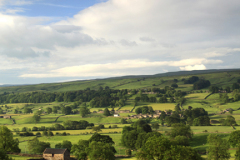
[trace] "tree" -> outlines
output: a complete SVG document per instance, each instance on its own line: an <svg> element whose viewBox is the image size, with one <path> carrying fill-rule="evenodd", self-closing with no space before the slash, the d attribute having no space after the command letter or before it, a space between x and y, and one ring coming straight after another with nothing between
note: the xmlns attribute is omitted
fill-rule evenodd
<svg viewBox="0 0 240 160"><path fill-rule="evenodd" d="M61 143L59 143L55 145L55 148L66 148L70 151L68 152L71 152L72 144L70 141L66 140L65 140Z"/></svg>
<svg viewBox="0 0 240 160"><path fill-rule="evenodd" d="M20 153L21 149L20 151L18 144L19 146L19 142L18 139L13 139L13 135L11 131L5 126L0 126L0 150L2 150L6 152L15 152Z"/></svg>
<svg viewBox="0 0 240 160"><path fill-rule="evenodd" d="M87 151L85 149L89 147L89 141L87 140L79 140L78 143L73 145L71 149L71 151L78 160L85 160L89 159L87 157Z"/></svg>
<svg viewBox="0 0 240 160"><path fill-rule="evenodd" d="M233 126L237 125L235 118L232 116L228 115L226 119L221 119L218 121L222 124L220 125L227 126Z"/></svg>
<svg viewBox="0 0 240 160"><path fill-rule="evenodd" d="M240 160L240 146L238 146L236 150L235 159L236 160Z"/></svg>
<svg viewBox="0 0 240 160"><path fill-rule="evenodd" d="M29 141L28 142L28 148L30 152L35 154L40 153L41 155L46 148L50 148L50 143L43 142L39 141L37 137L36 136L33 140Z"/></svg>
<svg viewBox="0 0 240 160"><path fill-rule="evenodd" d="M223 94L219 94L219 98L220 102L224 104L227 103L228 103L229 99L228 95L227 94L227 93Z"/></svg>
<svg viewBox="0 0 240 160"><path fill-rule="evenodd" d="M83 118L84 117L88 114L90 114L90 110L85 106L86 107L80 107L80 111L79 109L80 113L80 114Z"/></svg>
<svg viewBox="0 0 240 160"><path fill-rule="evenodd" d="M151 126L155 129L158 130L159 128L159 124L157 123L155 123Z"/></svg>
<svg viewBox="0 0 240 160"><path fill-rule="evenodd" d="M107 109L109 108L105 108L104 111L103 115L108 116L110 116L111 115L109 110Z"/></svg>
<svg viewBox="0 0 240 160"><path fill-rule="evenodd" d="M88 156L90 159L91 160L114 160L115 158L115 154L114 150L115 150L113 146L111 144L107 143L93 141L93 142L90 143L88 150Z"/></svg>
<svg viewBox="0 0 240 160"><path fill-rule="evenodd" d="M32 109L26 106L24 108L24 113L32 113Z"/></svg>
<svg viewBox="0 0 240 160"><path fill-rule="evenodd" d="M138 134L139 133L135 130L133 130L128 132L127 132L123 134L122 135L121 141L122 145L129 149L136 149L135 145L137 140Z"/></svg>
<svg viewBox="0 0 240 160"><path fill-rule="evenodd" d="M61 109L63 114L68 115L72 112L72 108L69 106L64 107L64 105Z"/></svg>
<svg viewBox="0 0 240 160"><path fill-rule="evenodd" d="M228 140L223 139L217 135L210 134L207 139L207 140L209 144L209 148L207 149L208 153L208 159L221 160L226 160L230 158L230 155L229 150L230 146L227 141Z"/></svg>
<svg viewBox="0 0 240 160"><path fill-rule="evenodd" d="M93 134L89 140L90 143L93 141L99 142L108 143L113 145L114 143L114 142L111 137L107 135L103 135L96 133L94 135Z"/></svg>
<svg viewBox="0 0 240 160"><path fill-rule="evenodd" d="M173 142L174 144L184 146L189 146L190 144L189 143L189 139L185 136L176 136Z"/></svg>
<svg viewBox="0 0 240 160"><path fill-rule="evenodd" d="M40 121L41 117L39 114L34 114L33 117L32 117L34 122L37 123Z"/></svg>
<svg viewBox="0 0 240 160"><path fill-rule="evenodd" d="M97 132L101 132L102 131L100 127L101 126L93 126L92 129L93 131L97 133Z"/></svg>
<svg viewBox="0 0 240 160"><path fill-rule="evenodd" d="M234 147L239 146L240 142L240 130L236 130L238 131L234 131L231 133L228 141L230 145Z"/></svg>
<svg viewBox="0 0 240 160"><path fill-rule="evenodd" d="M175 123L177 124L173 124L172 127L170 134L170 136L174 138L174 137L179 136L184 136L190 139L192 139L193 133L191 130L190 126L182 124L183 123Z"/></svg>
<svg viewBox="0 0 240 160"><path fill-rule="evenodd" d="M163 120L164 120L167 115L166 114L164 111L161 111L160 119Z"/></svg>
<svg viewBox="0 0 240 160"><path fill-rule="evenodd" d="M142 148L150 137L154 137L154 136L158 137L162 135L161 133L157 132L151 132L147 133L143 132L144 133L139 133L135 144L136 149L138 149Z"/></svg>
<svg viewBox="0 0 240 160"><path fill-rule="evenodd" d="M47 112L48 114L52 113L52 108L48 107L47 108Z"/></svg>
<svg viewBox="0 0 240 160"><path fill-rule="evenodd" d="M121 120L121 124L127 124L128 123L126 119L122 118Z"/></svg>
<svg viewBox="0 0 240 160"><path fill-rule="evenodd" d="M12 158L10 158L4 150L0 149L0 160L12 160Z"/></svg>
<svg viewBox="0 0 240 160"><path fill-rule="evenodd" d="M143 160L152 160L156 159L159 160L164 159L164 155L171 147L171 141L166 138L162 136L153 136L155 137L150 137L142 148L136 155L137 158Z"/></svg>
<svg viewBox="0 0 240 160"><path fill-rule="evenodd" d="M53 113L57 114L56 113L58 112L58 108L60 107L56 106L53 106Z"/></svg>
<svg viewBox="0 0 240 160"><path fill-rule="evenodd" d="M171 85L171 87L176 88L178 88L178 85L175 83Z"/></svg>
<svg viewBox="0 0 240 160"><path fill-rule="evenodd" d="M199 155L197 151L192 148L187 146L188 147L183 146L175 145L177 146L172 145L170 149L165 152L164 157L167 157L164 159L171 160L203 160L203 158Z"/></svg>
<svg viewBox="0 0 240 160"><path fill-rule="evenodd" d="M238 83L234 83L232 86L232 90L239 89L240 87Z"/></svg>

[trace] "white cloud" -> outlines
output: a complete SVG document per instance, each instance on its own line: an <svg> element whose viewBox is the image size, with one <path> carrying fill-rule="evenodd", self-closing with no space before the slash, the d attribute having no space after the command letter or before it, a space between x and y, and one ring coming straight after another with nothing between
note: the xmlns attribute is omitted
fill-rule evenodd
<svg viewBox="0 0 240 160"><path fill-rule="evenodd" d="M83 77L98 76L112 76L128 74L151 74L163 71L181 70L204 69L208 68L209 66L218 68L222 66L228 66L229 58L236 62L238 60L233 57L233 53L238 53L240 40L239 28L240 22L235 20L239 18L240 12L240 1L236 0L230 2L222 0L217 1L211 0L207 3L199 0L195 1L161 0L111 0L94 5L81 11L73 17L59 22L49 24L53 18L45 17L26 17L14 15L6 15L0 12L0 58L3 58L9 65L8 70L20 65L24 70L20 73L21 77L70 77L79 76ZM9 3L16 5L30 4L32 1L19 1L9 0L1 4ZM234 63L236 67L240 67L238 63ZM4 1L0 0L0 4Z"/></svg>
<svg viewBox="0 0 240 160"><path fill-rule="evenodd" d="M189 66L191 65L183 67L178 67L182 70L190 71L193 70L203 70L207 69L202 63L201 65L197 65Z"/></svg>
<svg viewBox="0 0 240 160"><path fill-rule="evenodd" d="M113 63L97 64L90 64L74 66L66 67L58 69L52 70L51 71L47 73L37 74L34 73L30 74L24 74L19 77L32 77L36 78L57 77L90 77L94 75L95 76L108 77L113 76L132 75L139 74L139 72L136 73L136 69L139 70L151 70L151 68L167 66L173 66L178 67L182 70L202 70L207 68L202 64L200 63L208 62L204 59L189 59L178 61L152 61L137 59L139 60L124 60ZM192 64L200 64L198 65L193 65L192 67ZM214 64L214 61L210 62Z"/></svg>

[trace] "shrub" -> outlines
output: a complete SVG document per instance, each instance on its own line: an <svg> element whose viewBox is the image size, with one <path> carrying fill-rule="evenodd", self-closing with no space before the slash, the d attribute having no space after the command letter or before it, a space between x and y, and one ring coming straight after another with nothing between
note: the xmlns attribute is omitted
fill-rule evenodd
<svg viewBox="0 0 240 160"><path fill-rule="evenodd" d="M131 153L131 149L127 149L126 148L125 153L127 156L131 156L132 152Z"/></svg>

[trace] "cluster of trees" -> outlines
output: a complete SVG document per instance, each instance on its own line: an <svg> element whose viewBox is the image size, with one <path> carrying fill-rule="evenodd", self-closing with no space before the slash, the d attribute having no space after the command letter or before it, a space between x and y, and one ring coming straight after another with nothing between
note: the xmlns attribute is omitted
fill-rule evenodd
<svg viewBox="0 0 240 160"><path fill-rule="evenodd" d="M121 98L122 100L126 99L126 96L128 92L127 90L117 90L107 89L103 90L101 87L98 91L89 89L76 91L63 92L49 93L42 92L20 93L9 93L1 94L0 97L0 103L45 103L57 101L58 102L75 102L79 101L84 102L88 102L92 101L90 103L92 107L103 107L111 105L115 106L117 101L118 102Z"/></svg>
<svg viewBox="0 0 240 160"><path fill-rule="evenodd" d="M101 135L97 133L96 133L88 140L79 140L77 144L75 144L71 147L71 151L75 156L78 160L85 160L89 159L92 160L99 159L114 160L116 151L113 145L114 143L114 142L111 137L110 137L107 135Z"/></svg>
<svg viewBox="0 0 240 160"><path fill-rule="evenodd" d="M193 76L187 79L183 79L185 85L186 84L193 84L199 80L199 77L195 76Z"/></svg>
<svg viewBox="0 0 240 160"><path fill-rule="evenodd" d="M231 133L228 142L227 140L220 137L220 135L216 135L210 134L207 139L207 140L209 144L209 148L207 149L208 153L208 159L229 159L231 156L229 152L230 146L234 147L234 148L236 147L235 159L238 160L240 159L240 132L239 130Z"/></svg>
<svg viewBox="0 0 240 160"><path fill-rule="evenodd" d="M135 109L135 113L138 114L142 113L143 114L154 114L154 111L152 107L150 106L145 106L141 107L137 107L139 108Z"/></svg>
<svg viewBox="0 0 240 160"><path fill-rule="evenodd" d="M191 106L188 107L190 108L184 111L181 111L181 110L179 106L180 105L176 105L175 107L175 111L172 112L170 109L167 114L163 111L161 113L160 118L161 120L166 122L168 126L170 126L175 123L182 123L187 124L191 126L210 126L210 119L208 116L208 112L203 108L194 108L193 110Z"/></svg>
<svg viewBox="0 0 240 160"><path fill-rule="evenodd" d="M197 151L189 147L189 140L191 140L193 135L190 127L183 124L174 124L170 133L170 139L164 137L158 132L153 132L147 122L143 120L139 120L130 126L126 126L123 128L121 141L124 146L132 150L138 150L136 157L143 160L156 159L194 159L199 160L203 158L197 153Z"/></svg>
<svg viewBox="0 0 240 160"><path fill-rule="evenodd" d="M209 80L200 79L200 78L196 76L193 76L187 79L183 79L185 85L186 84L193 84L193 89L196 90L202 89L210 86L211 84Z"/></svg>
<svg viewBox="0 0 240 160"><path fill-rule="evenodd" d="M232 116L228 115L226 119L220 119L219 122L220 122L222 126L236 126L237 124L235 118Z"/></svg>
<svg viewBox="0 0 240 160"><path fill-rule="evenodd" d="M200 80L194 83L193 88L195 90L197 90L205 88L210 86L211 84L209 80L200 79Z"/></svg>
<svg viewBox="0 0 240 160"><path fill-rule="evenodd" d="M76 130L85 129L89 126L91 126L91 127L95 125L93 123L89 123L89 122L84 120L76 121L66 120L68 121L63 122L63 127L67 130ZM58 127L60 127L60 124L58 124Z"/></svg>

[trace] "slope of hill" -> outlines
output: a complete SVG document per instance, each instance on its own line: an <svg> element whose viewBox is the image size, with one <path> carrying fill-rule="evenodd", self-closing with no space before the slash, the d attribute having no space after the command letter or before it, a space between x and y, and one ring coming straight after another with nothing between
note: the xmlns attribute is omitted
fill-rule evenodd
<svg viewBox="0 0 240 160"><path fill-rule="evenodd" d="M102 79L85 80L68 82L58 83L37 84L35 85L22 85L14 86L0 87L0 93L7 92L28 92L32 91L59 92L78 90L83 90L89 87L91 89L97 89L101 86L103 87L108 86L113 89L141 89L146 88L159 87L163 88L172 84L174 79L178 80L177 85L178 83L180 89L184 91L188 91L192 90L192 85L187 85L182 82L182 80L194 75L199 77L210 81L212 85L215 85L223 87L229 86L240 78L240 69L225 69L221 70L210 70L192 71L188 71L172 72L160 74L152 75L129 76L117 77Z"/></svg>

